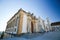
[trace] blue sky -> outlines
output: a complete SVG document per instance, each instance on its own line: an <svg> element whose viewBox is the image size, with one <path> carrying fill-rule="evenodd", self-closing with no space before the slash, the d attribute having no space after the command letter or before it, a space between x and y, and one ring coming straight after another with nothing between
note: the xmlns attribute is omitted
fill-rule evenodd
<svg viewBox="0 0 60 40"><path fill-rule="evenodd" d="M49 17L49 20L52 22L60 21L60 0L0 0L0 31L4 31L6 27L7 23L8 20L21 8L28 12L34 13L34 15L38 17L39 15L42 19L46 20L46 17Z"/></svg>

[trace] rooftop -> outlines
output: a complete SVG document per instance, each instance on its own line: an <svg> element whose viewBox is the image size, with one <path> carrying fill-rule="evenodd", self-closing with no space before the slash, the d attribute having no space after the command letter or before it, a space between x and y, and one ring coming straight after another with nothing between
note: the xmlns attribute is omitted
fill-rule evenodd
<svg viewBox="0 0 60 40"><path fill-rule="evenodd" d="M55 22L51 23L51 26L60 25L60 20L59 22Z"/></svg>

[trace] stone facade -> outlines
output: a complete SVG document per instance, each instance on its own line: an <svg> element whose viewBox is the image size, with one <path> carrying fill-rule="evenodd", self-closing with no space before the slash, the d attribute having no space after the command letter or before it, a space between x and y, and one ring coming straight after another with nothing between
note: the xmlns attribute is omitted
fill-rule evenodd
<svg viewBox="0 0 60 40"><path fill-rule="evenodd" d="M8 33L15 34L27 33L40 32L47 31L45 29L46 27L43 19L39 18L36 18L33 14L32 12L32 14L29 12L27 12L22 9L21 9L8 21L7 24L6 31L4 32Z"/></svg>

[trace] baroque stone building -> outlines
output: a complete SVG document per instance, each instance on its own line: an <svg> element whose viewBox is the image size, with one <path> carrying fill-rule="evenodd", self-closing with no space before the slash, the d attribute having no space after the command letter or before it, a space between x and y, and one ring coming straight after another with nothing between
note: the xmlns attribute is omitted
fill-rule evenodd
<svg viewBox="0 0 60 40"><path fill-rule="evenodd" d="M44 20L39 17L40 18L35 18L37 17L33 15L33 12L32 14L29 12L27 12L22 9L18 10L18 11L7 23L6 31L4 32L8 33L15 34L27 33L40 32L46 31L45 28L46 28Z"/></svg>

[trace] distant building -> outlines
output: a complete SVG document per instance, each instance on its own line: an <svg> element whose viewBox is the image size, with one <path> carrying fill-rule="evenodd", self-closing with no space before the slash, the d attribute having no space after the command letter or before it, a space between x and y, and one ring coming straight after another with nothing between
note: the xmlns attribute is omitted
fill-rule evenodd
<svg viewBox="0 0 60 40"><path fill-rule="evenodd" d="M60 31L60 22L53 22L52 24L51 22L52 30L55 31Z"/></svg>
<svg viewBox="0 0 60 40"><path fill-rule="evenodd" d="M21 9L8 21L7 24L6 31L4 32L8 33L15 34L27 33L40 32L46 31L45 28L46 28L44 20L39 17L40 18L35 18L37 17L33 15L33 12L32 14L29 12L27 12L22 9Z"/></svg>

